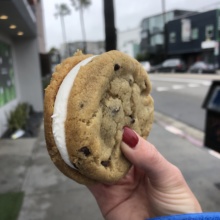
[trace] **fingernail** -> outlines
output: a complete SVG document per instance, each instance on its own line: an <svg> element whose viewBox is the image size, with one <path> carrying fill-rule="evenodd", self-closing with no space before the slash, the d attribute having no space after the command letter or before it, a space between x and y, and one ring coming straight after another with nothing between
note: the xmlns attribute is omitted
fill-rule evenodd
<svg viewBox="0 0 220 220"><path fill-rule="evenodd" d="M126 144L132 148L134 148L137 144L139 139L138 138L138 137L135 132L131 129L127 127L124 127L123 137L122 138L123 142L127 143Z"/></svg>

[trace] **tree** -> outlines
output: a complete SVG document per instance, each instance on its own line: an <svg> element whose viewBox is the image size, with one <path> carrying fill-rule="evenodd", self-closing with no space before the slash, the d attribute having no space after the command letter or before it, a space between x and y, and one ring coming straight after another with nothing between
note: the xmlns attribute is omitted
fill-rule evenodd
<svg viewBox="0 0 220 220"><path fill-rule="evenodd" d="M49 50L49 53L53 54L54 53L58 52L59 50L57 48L53 47Z"/></svg>
<svg viewBox="0 0 220 220"><path fill-rule="evenodd" d="M83 11L85 7L86 9L91 3L91 1L89 0L71 0L72 4L75 8L77 10L79 10L80 14L81 31L82 31L83 46L83 50L85 54L87 49L86 46L86 35L85 26L84 19L84 15Z"/></svg>
<svg viewBox="0 0 220 220"><path fill-rule="evenodd" d="M105 47L106 51L113 50L117 49L116 48L117 42L116 31L114 17L114 0L103 0L104 8L104 12L105 30Z"/></svg>
<svg viewBox="0 0 220 220"><path fill-rule="evenodd" d="M70 9L66 4L63 3L59 5L55 5L56 9L55 17L60 17L62 30L63 37L64 47L64 56L65 56L67 52L67 47L66 49L67 44L66 39L66 32L65 27L64 16L69 15L71 14L71 10Z"/></svg>

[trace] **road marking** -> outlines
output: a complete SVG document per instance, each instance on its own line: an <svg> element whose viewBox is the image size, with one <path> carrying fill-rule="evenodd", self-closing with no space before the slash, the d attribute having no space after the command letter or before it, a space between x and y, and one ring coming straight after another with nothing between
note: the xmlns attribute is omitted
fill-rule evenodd
<svg viewBox="0 0 220 220"><path fill-rule="evenodd" d="M185 139L195 146L195 147L199 147L205 149L206 152L218 159L220 159L220 153L209 148L203 145L205 144L203 142L204 138L204 133L188 126L189 125L184 124L181 122L177 121L173 118L171 118L162 114L158 112L155 112L155 123L162 127L169 132L180 137Z"/></svg>
<svg viewBox="0 0 220 220"><path fill-rule="evenodd" d="M199 81L201 82L189 83L185 86L185 85L176 84L171 86L171 88L167 87L159 86L161 87L156 87L156 91L158 92L169 91L170 89L177 90L184 89L186 86L190 88L195 88L199 87L203 85L204 86L209 86L211 85L211 81Z"/></svg>
<svg viewBox="0 0 220 220"><path fill-rule="evenodd" d="M209 153L213 156L219 159L220 159L220 153L217 152L213 150L208 150Z"/></svg>
<svg viewBox="0 0 220 220"><path fill-rule="evenodd" d="M156 91L159 92L167 91L172 89L174 90L178 90L186 88L186 86L190 88L197 88L201 86L202 84L194 83L190 83L188 84L185 86L186 85L182 85L176 84L177 85L172 85L171 88L165 87L160 86L162 87L156 87ZM210 82L207 82L203 84L205 86L210 86Z"/></svg>
<svg viewBox="0 0 220 220"><path fill-rule="evenodd" d="M212 84L211 81L205 81L201 83L205 86L210 86Z"/></svg>
<svg viewBox="0 0 220 220"><path fill-rule="evenodd" d="M191 135L186 134L184 135L187 140L191 143L198 147L203 147L203 142L191 136Z"/></svg>
<svg viewBox="0 0 220 220"><path fill-rule="evenodd" d="M183 131L182 131L179 129L175 127L170 125L166 125L165 128L166 130L174 134L182 136L184 135Z"/></svg>
<svg viewBox="0 0 220 220"><path fill-rule="evenodd" d="M172 85L172 89L176 90L185 88L185 86L183 85Z"/></svg>
<svg viewBox="0 0 220 220"><path fill-rule="evenodd" d="M180 129L171 125L164 125L164 128L171 133L172 133L179 136L184 138L188 140L191 143L196 146L201 147L203 146L203 142L191 136L184 132Z"/></svg>
<svg viewBox="0 0 220 220"><path fill-rule="evenodd" d="M161 122L157 123L160 124L163 128L164 126L164 129L171 133L186 139L187 140L195 146L199 147L203 147L203 143L202 141L198 139L193 137L182 130L174 126L165 124Z"/></svg>
<svg viewBox="0 0 220 220"><path fill-rule="evenodd" d="M168 82L184 83L198 83L206 86L210 86L212 82L212 80L202 80L192 79L188 79L172 78L168 78L164 79L160 78L155 78L151 77L151 79L150 77L151 81L155 81Z"/></svg>
<svg viewBox="0 0 220 220"><path fill-rule="evenodd" d="M158 87L157 86L156 91L160 92L169 90L169 88L165 87Z"/></svg>
<svg viewBox="0 0 220 220"><path fill-rule="evenodd" d="M191 83L187 85L188 87L192 88L199 87L199 85L194 83Z"/></svg>

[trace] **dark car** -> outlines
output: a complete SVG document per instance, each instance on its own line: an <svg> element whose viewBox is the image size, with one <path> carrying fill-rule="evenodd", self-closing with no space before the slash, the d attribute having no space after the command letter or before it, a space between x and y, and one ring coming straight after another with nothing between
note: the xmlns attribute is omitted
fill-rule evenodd
<svg viewBox="0 0 220 220"><path fill-rule="evenodd" d="M184 72L186 71L186 67L185 63L180 59L176 58L174 59L168 59L164 61L158 69L159 72L173 72L171 73L180 72Z"/></svg>
<svg viewBox="0 0 220 220"><path fill-rule="evenodd" d="M215 73L216 71L215 66L212 64L208 64L202 61L198 61L192 65L189 69L188 72L193 73L200 73L198 74L205 73Z"/></svg>

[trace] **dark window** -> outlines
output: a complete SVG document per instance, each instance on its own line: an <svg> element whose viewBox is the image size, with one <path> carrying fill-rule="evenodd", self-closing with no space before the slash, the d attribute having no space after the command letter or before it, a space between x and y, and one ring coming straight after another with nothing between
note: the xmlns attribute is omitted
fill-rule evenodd
<svg viewBox="0 0 220 220"><path fill-rule="evenodd" d="M199 36L199 29L197 28L193 28L192 31L192 40L197 40Z"/></svg>
<svg viewBox="0 0 220 220"><path fill-rule="evenodd" d="M209 39L213 37L214 33L214 26L213 25L210 25L206 26L206 30L205 28L206 34L206 38L210 38Z"/></svg>

